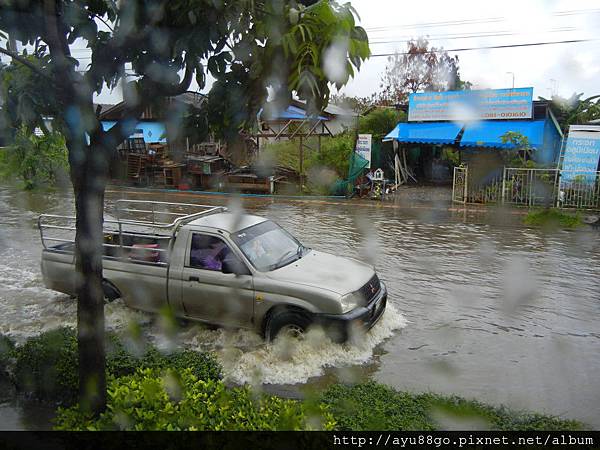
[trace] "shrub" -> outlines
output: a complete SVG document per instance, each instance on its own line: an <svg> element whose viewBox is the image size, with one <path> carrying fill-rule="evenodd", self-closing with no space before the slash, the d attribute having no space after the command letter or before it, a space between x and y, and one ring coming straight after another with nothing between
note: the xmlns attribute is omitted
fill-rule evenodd
<svg viewBox="0 0 600 450"><path fill-rule="evenodd" d="M109 384L107 409L96 421L82 413L77 406L67 409L59 409L55 429L62 430L267 430L333 429L335 423L330 413L321 405L314 409L301 402L264 395L256 395L247 387L229 389L219 380L200 380L189 369L179 372L155 369L139 369L132 375L112 379Z"/></svg>
<svg viewBox="0 0 600 450"><path fill-rule="evenodd" d="M345 179L348 175L349 166L355 140L355 135L350 133L344 133L331 138L323 139L320 152L314 152L310 153L307 165L307 168L317 167L330 169L336 172L339 177Z"/></svg>
<svg viewBox="0 0 600 450"><path fill-rule="evenodd" d="M77 395L78 375L78 359L76 334L74 330L67 328L61 328L43 333L26 341L24 345L15 349L16 363L14 374L14 381L17 388L41 399L60 399L67 403L73 401Z"/></svg>
<svg viewBox="0 0 600 450"><path fill-rule="evenodd" d="M583 428L581 423L538 414L516 412L503 407L496 408L455 396L449 397L432 394L415 394L397 391L389 387L372 382L351 386L333 385L321 396L321 401L328 405L337 423L337 429L358 431L369 430L428 430L443 429L446 423L458 424L462 428L476 428L480 427L498 430L578 430Z"/></svg>
<svg viewBox="0 0 600 450"><path fill-rule="evenodd" d="M321 152L316 151L317 143L316 138L309 138L304 143L315 149L311 151L305 149L304 154L303 171L306 175L312 168L325 168L335 171L339 177L346 178L348 173L349 164L355 137L353 133L346 133L335 136L323 138L321 142ZM289 141L272 142L268 144L262 153L262 157L267 161L299 170L299 140L293 140Z"/></svg>
<svg viewBox="0 0 600 450"><path fill-rule="evenodd" d="M373 142L380 142L388 133L394 129L399 122L406 121L406 113L388 108L377 108L365 115L361 117L359 121L359 133L373 134Z"/></svg>
<svg viewBox="0 0 600 450"><path fill-rule="evenodd" d="M71 404L76 400L78 391L78 351L76 331L70 328L62 328L43 333L36 337L29 339L25 344L14 351L16 358L14 381L18 389L40 399L49 400L59 400L64 404ZM170 367L176 370L190 369L198 379L221 379L221 368L214 355L185 350L165 355L161 353L153 346L149 346L141 356L137 356L128 351L118 336L108 332L106 344L106 366L108 375L117 377L134 373L139 367L158 368Z"/></svg>
<svg viewBox="0 0 600 450"><path fill-rule="evenodd" d="M421 404L414 401L414 397L407 393L397 392L390 388L380 384L370 382L349 387L342 385L333 385L322 395L322 401L331 407L331 411L337 422L337 428L341 430L352 430L356 431L371 430L430 430L434 428L427 414L427 409Z"/></svg>
<svg viewBox="0 0 600 450"><path fill-rule="evenodd" d="M166 354L161 353L159 350L152 346L148 346L145 352L140 356L136 356L127 350L116 334L108 334L107 355L107 372L111 375L115 377L132 374L140 367L149 368L170 368L178 370L188 369L189 368L196 377L203 380L210 379L222 379L221 367L214 355L207 353L202 353L189 350L184 350Z"/></svg>
<svg viewBox="0 0 600 450"><path fill-rule="evenodd" d="M14 355L15 343L9 337L4 335L0 335L0 377L8 374L10 364L11 360Z"/></svg>
<svg viewBox="0 0 600 450"><path fill-rule="evenodd" d="M22 182L25 189L33 189L41 186L54 185L62 181L67 182L68 164L68 154L64 138L59 132L51 132L45 135L37 136L24 125L16 133L14 143L5 149L0 156L0 176L7 179L16 178Z"/></svg>
<svg viewBox="0 0 600 450"><path fill-rule="evenodd" d="M543 209L545 210L534 211L530 211L524 219L524 224L531 226L540 226L546 228L575 228L583 224L579 213L573 214L564 213L556 209Z"/></svg>

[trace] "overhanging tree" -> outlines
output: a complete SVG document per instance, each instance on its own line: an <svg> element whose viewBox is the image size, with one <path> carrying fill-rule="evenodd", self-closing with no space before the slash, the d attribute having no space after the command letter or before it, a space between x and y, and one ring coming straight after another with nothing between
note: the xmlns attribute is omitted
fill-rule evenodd
<svg viewBox="0 0 600 450"><path fill-rule="evenodd" d="M390 56L380 84L381 91L378 96L378 102L391 105L406 102L410 93L426 91L469 90L472 83L461 81L459 73L459 63L458 56L451 57L443 48L430 47L427 39L421 38L409 41L405 52Z"/></svg>
<svg viewBox="0 0 600 450"><path fill-rule="evenodd" d="M223 137L234 141L243 127L249 127L267 98L267 86L271 87L276 101L283 107L290 101L292 92L305 101L312 110L319 111L328 103L330 82L342 87L370 54L366 32L355 24L355 12L349 4L339 6L335 1L221 0L166 0L113 2L109 0L1 0L0 5L0 30L8 37L21 41L28 49L37 48L33 55L18 54L13 47L0 47L0 52L11 57L13 62L31 70L44 85L54 117L54 126L64 134L69 153L70 173L75 195L76 217L76 251L80 396L82 405L97 413L104 409L106 397L102 276L102 231L104 196L110 159L118 144L131 134L143 111L187 90L194 78L201 90L205 85L206 74L210 73L216 80L209 93L208 105L202 116ZM92 97L104 88L115 88L122 82L125 108L122 118L108 131L103 130ZM327 77L323 59L334 45L343 71L331 80ZM89 64L81 64L73 53L73 48L87 48L91 59ZM31 108L38 117L48 112L32 103ZM10 95L19 96L31 94L31 88L24 88Z"/></svg>
<svg viewBox="0 0 600 450"><path fill-rule="evenodd" d="M583 93L573 93L568 99L557 95L549 99L540 96L539 99L543 101L548 101L564 133L568 132L569 125L579 124L583 124L592 120L600 119L600 95L596 94L582 100Z"/></svg>

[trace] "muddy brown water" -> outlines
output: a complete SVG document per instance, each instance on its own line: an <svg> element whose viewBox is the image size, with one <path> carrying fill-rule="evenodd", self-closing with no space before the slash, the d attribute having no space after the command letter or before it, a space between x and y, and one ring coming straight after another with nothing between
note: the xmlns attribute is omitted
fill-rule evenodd
<svg viewBox="0 0 600 450"><path fill-rule="evenodd" d="M247 197L233 200L247 211L273 219L297 236L307 246L328 252L373 261L389 289L391 306L381 323L355 347L313 341L292 351L266 345L250 332L217 330L193 326L180 332L180 345L218 351L231 381L260 384L268 391L294 396L307 387L319 389L336 380L355 381L370 378L404 390L456 394L487 402L583 420L595 428L600 428L600 233L589 228L573 231L540 230L520 226L522 211L453 208L447 188L409 188L384 203L354 200ZM40 213L71 214L74 200L69 193L25 193L3 185L0 189L0 331L20 341L41 331L75 322L75 305L68 297L44 289L39 268L41 246L35 220ZM42 428L48 425L49 410L10 398L0 399L0 423L6 428ZM115 199L122 197L210 204L231 204L231 197L110 188L106 198L109 211ZM107 322L111 328L125 329L129 320L141 321L158 342L161 337L151 316L133 311L118 303L107 306Z"/></svg>

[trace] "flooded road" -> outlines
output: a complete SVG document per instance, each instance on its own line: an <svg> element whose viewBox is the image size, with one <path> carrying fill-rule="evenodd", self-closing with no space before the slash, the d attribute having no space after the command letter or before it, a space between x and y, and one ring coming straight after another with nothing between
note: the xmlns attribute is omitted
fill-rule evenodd
<svg viewBox="0 0 600 450"><path fill-rule="evenodd" d="M501 404L580 419L600 429L600 233L586 229L578 232L533 230L518 226L519 216L513 213L465 211L449 208L447 190L406 190L393 201L383 203L327 199L243 198L238 200L246 211L272 218L299 238L306 246L341 255L373 261L390 292L390 306L381 322L356 346L335 345L314 336L290 353L289 349L264 344L258 337L247 331L224 331L191 326L180 332L181 343L193 348L216 350L230 381L263 384L267 390L296 394L300 383L318 387L335 380L357 381L367 376L400 389L458 394L495 404ZM39 268L41 247L35 222L39 213L72 214L73 199L69 194L24 193L0 186L0 331L19 340L57 326L75 323L75 303L66 296L44 289ZM209 204L228 204L232 199L220 196L131 191L123 192L113 189L106 194L109 212L113 201L121 197ZM150 315L130 310L117 301L107 307L107 325L115 330L125 329L130 320L142 322L159 343L161 334ZM14 410L0 405L0 416Z"/></svg>

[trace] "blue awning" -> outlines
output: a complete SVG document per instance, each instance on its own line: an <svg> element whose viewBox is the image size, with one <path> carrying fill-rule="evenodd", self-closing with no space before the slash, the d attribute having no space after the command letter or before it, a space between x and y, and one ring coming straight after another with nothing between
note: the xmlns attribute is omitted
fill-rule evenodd
<svg viewBox="0 0 600 450"><path fill-rule="evenodd" d="M412 123L408 123L400 122L384 139L384 141L392 140L396 140L400 142L415 143L440 144L453 144L462 128L464 124L459 122Z"/></svg>
<svg viewBox="0 0 600 450"><path fill-rule="evenodd" d="M165 126L163 123L151 121L141 121L135 125L135 127L131 136L142 134L145 142L148 143L167 143ZM116 124L116 121L102 121L103 130L108 130Z"/></svg>
<svg viewBox="0 0 600 450"><path fill-rule="evenodd" d="M510 131L520 133L528 138L530 146L536 148L542 148L544 141L544 136L545 120L526 121L518 120L512 120L508 121L483 121L467 125L460 143L461 146L487 147L506 148L512 148L514 145L502 142L501 136Z"/></svg>

